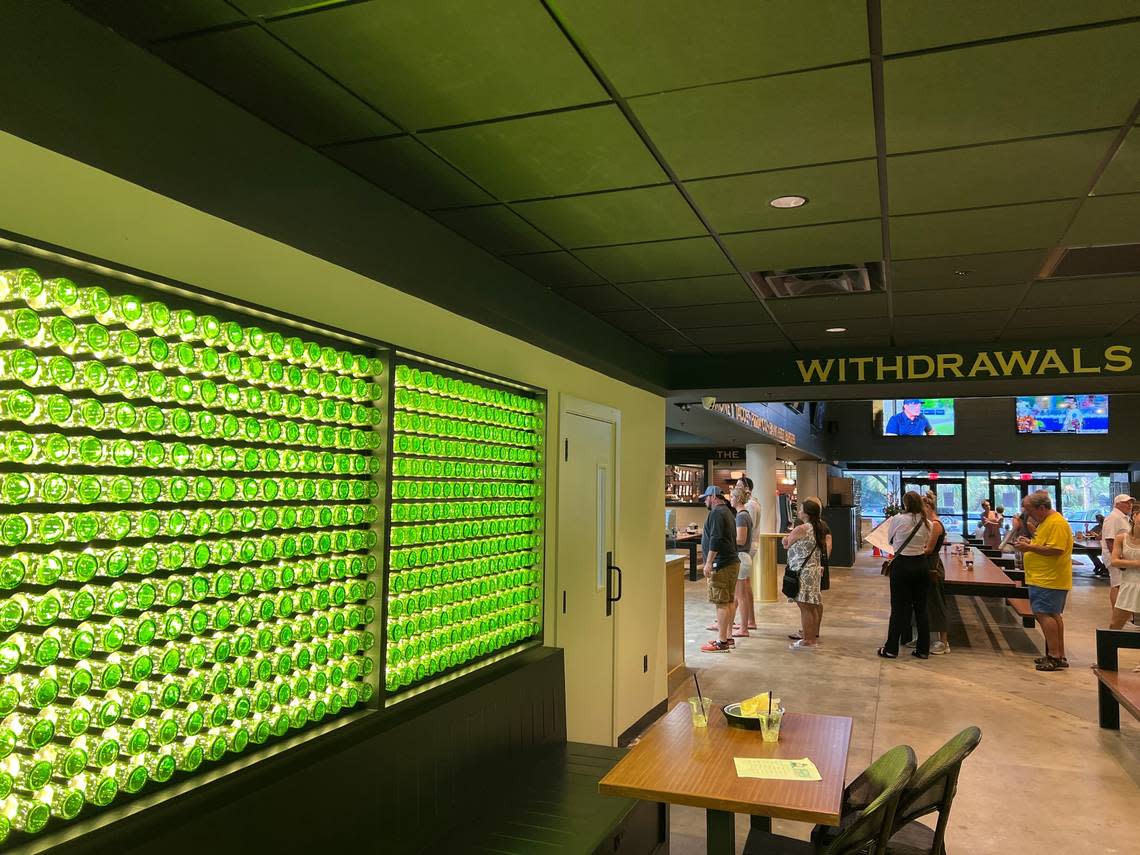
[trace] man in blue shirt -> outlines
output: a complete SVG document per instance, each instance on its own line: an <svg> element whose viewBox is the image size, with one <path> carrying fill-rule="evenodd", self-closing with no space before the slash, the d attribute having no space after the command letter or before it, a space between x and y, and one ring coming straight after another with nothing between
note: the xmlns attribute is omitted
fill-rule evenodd
<svg viewBox="0 0 1140 855"><path fill-rule="evenodd" d="M884 431L885 435L913 436L932 435L936 433L926 416L922 414L922 399L905 399L903 403L903 411L892 416L888 422Z"/></svg>

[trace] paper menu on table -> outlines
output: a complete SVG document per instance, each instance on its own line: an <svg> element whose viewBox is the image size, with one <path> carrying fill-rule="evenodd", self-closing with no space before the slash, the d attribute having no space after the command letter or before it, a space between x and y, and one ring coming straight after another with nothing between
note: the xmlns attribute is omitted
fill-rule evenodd
<svg viewBox="0 0 1140 855"><path fill-rule="evenodd" d="M738 777L744 777L775 780L804 781L822 781L821 777L813 762L808 757L796 760L765 758L747 758L735 757L734 761Z"/></svg>

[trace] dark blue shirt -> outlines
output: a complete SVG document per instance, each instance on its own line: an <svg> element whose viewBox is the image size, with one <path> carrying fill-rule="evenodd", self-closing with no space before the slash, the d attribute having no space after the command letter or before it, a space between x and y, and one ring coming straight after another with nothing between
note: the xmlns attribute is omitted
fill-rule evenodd
<svg viewBox="0 0 1140 855"><path fill-rule="evenodd" d="M897 413L888 421L885 433L897 435L925 435L932 428L925 415L920 414L916 419L911 420L903 413Z"/></svg>

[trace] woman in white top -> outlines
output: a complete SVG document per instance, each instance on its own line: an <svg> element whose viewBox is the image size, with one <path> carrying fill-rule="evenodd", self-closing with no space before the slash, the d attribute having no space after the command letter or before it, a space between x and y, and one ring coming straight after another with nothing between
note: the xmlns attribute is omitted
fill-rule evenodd
<svg viewBox="0 0 1140 855"><path fill-rule="evenodd" d="M909 633L912 613L916 628L916 646L911 655L921 659L929 659L930 643L927 597L930 580L927 548L934 535L934 529L924 511L922 500L917 492L909 491L903 497L903 512L893 517L888 525L888 540L895 554L890 567L891 612L886 643L877 652L880 657L893 659L898 657L900 640Z"/></svg>
<svg viewBox="0 0 1140 855"><path fill-rule="evenodd" d="M1140 531L1137 527L1140 520L1140 507L1134 506L1130 519L1130 526L1125 536L1114 538L1112 558L1112 566L1121 570L1121 581L1110 624L1111 629L1123 629L1127 620L1134 614L1140 614Z"/></svg>

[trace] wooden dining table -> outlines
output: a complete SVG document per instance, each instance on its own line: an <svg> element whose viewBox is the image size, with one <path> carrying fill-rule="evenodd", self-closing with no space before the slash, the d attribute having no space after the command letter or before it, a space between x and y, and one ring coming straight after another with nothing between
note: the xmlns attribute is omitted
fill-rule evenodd
<svg viewBox="0 0 1140 855"><path fill-rule="evenodd" d="M750 814L754 828L769 829L771 817L837 826L841 815L847 761L853 726L852 718L792 712L785 713L778 743L763 743L760 732L729 727L718 703L710 713L707 727L694 727L689 703L678 704L655 724L599 782L599 793L706 809L707 852L711 855L735 854L735 813ZM738 777L734 760L740 758L811 759L820 773L821 781L788 781Z"/></svg>

